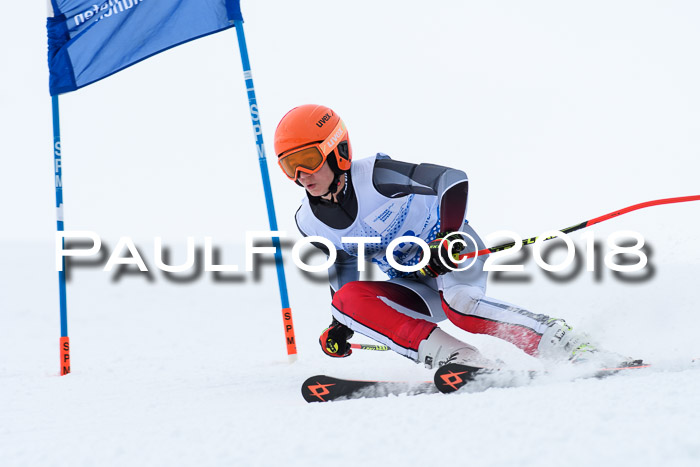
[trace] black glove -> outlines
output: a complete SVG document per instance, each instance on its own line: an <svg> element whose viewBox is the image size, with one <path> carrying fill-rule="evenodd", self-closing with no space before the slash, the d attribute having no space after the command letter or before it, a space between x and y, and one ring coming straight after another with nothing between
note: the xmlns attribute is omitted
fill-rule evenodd
<svg viewBox="0 0 700 467"><path fill-rule="evenodd" d="M452 271L458 268L459 264L455 261L459 259L459 253L464 249L465 244L461 236L458 232L448 231L438 234L436 238L429 243L430 257L429 261L425 267L418 271L421 276L435 277ZM449 254L450 246L452 250L452 255Z"/></svg>
<svg viewBox="0 0 700 467"><path fill-rule="evenodd" d="M355 334L352 330L346 326L340 323L334 318L333 319L329 327L324 330L319 339L319 342L324 353L332 357L340 358L349 356L352 352L350 343L347 341Z"/></svg>

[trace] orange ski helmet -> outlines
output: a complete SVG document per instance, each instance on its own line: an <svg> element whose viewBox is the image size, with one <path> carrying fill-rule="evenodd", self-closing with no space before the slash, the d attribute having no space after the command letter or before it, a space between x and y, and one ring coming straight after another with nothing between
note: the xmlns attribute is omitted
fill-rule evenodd
<svg viewBox="0 0 700 467"><path fill-rule="evenodd" d="M336 113L328 107L317 105L302 105L291 110L280 121L275 132L274 145L280 166L289 179L296 181L300 172L311 174L319 171L327 160L330 167L337 177L351 169L352 152L347 130L344 123Z"/></svg>

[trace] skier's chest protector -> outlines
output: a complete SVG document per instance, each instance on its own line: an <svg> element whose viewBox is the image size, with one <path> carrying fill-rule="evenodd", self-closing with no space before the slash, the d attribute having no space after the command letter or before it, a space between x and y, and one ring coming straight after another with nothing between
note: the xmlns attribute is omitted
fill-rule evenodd
<svg viewBox="0 0 700 467"><path fill-rule="evenodd" d="M315 217L309 205L308 199L304 199L301 207L297 214L297 222L301 230L308 235L322 236L328 240L339 250L343 250L354 256L358 256L358 243L343 242L343 237L379 237L382 241L375 243L369 243L364 246L365 259L375 262L384 272L393 277L400 274L390 266L386 259L387 247L392 240L402 236L419 237L427 242L435 238L439 230L438 197L434 196L415 194L393 198L386 197L377 191L372 182L373 168L376 156L353 162L351 170L353 185L358 204L358 214L353 223L346 229L335 229L328 226ZM420 247L413 242L402 242L394 249L393 254L396 261L403 265L418 264L420 257Z"/></svg>

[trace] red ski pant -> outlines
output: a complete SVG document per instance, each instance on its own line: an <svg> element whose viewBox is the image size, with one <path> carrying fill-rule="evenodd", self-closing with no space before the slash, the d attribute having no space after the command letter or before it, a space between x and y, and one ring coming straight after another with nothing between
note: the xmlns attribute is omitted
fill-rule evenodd
<svg viewBox="0 0 700 467"><path fill-rule="evenodd" d="M369 282L355 281L347 283L335 293L332 303L334 317L353 330L391 347L394 351L418 361L417 349L421 341L427 338L438 322L447 318L458 327L468 332L492 335L508 341L530 354L536 354L538 345L549 320L549 316L533 313L513 305L484 296L482 287L459 283L456 279L441 278L440 285L446 288L444 292L437 290L437 281L426 283L404 279L387 282ZM450 302L446 301L445 296L450 297Z"/></svg>
<svg viewBox="0 0 700 467"><path fill-rule="evenodd" d="M414 290L392 282L372 282L354 281L346 284L334 294L332 303L334 316L342 323L354 330L390 347L397 352L414 360L418 359L418 346L422 340L426 339L435 327L435 323L400 312L399 309L411 310L414 316L425 313L427 318L431 315L424 308L423 300Z"/></svg>

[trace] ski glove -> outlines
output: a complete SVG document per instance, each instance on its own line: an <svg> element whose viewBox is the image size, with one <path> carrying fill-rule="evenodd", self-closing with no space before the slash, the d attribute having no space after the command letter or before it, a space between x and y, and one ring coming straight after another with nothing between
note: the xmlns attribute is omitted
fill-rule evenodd
<svg viewBox="0 0 700 467"><path fill-rule="evenodd" d="M319 339L319 342L324 353L332 357L340 358L349 356L352 352L350 343L347 341L355 334L352 330L346 326L340 323L334 318L333 319L331 325L323 331Z"/></svg>
<svg viewBox="0 0 700 467"><path fill-rule="evenodd" d="M438 234L436 238L429 243L430 257L429 261L425 267L418 271L420 275L434 278L438 276L452 271L458 268L459 264L455 261L459 259L459 252L464 249L465 244L458 232L448 231ZM451 246L452 255L448 254Z"/></svg>

